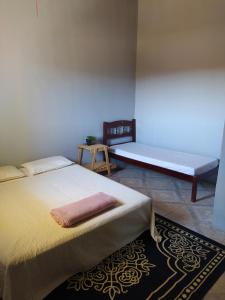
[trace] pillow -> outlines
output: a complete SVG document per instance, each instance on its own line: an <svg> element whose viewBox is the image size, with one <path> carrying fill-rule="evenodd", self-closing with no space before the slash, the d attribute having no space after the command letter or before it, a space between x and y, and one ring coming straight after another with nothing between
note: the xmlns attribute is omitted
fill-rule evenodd
<svg viewBox="0 0 225 300"><path fill-rule="evenodd" d="M8 165L10 166L4 166L0 167L0 182L6 181L18 178L25 177L24 173L23 173L15 167L13 166Z"/></svg>
<svg viewBox="0 0 225 300"><path fill-rule="evenodd" d="M50 157L42 159L29 162L23 164L20 166L24 168L23 172L29 176L57 169L71 165L74 163L70 160L62 156L52 156L54 157Z"/></svg>

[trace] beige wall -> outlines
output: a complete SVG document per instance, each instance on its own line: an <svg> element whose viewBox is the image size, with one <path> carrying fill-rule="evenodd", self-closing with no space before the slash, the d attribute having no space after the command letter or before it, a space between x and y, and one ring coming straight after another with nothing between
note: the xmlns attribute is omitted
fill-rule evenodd
<svg viewBox="0 0 225 300"><path fill-rule="evenodd" d="M221 143L225 113L225 0L139 0L138 42L137 55L136 107L135 112L137 120L137 137L139 141L151 144L193 153L197 153L215 156L220 156Z"/></svg>
<svg viewBox="0 0 225 300"><path fill-rule="evenodd" d="M134 109L136 42L137 0L48 0L40 1L39 18L35 14L35 1L27 0L0 0L0 164L13 163L17 164L21 162L56 154L62 154L74 159L76 145L84 140L86 135L102 135L102 121L133 117Z"/></svg>

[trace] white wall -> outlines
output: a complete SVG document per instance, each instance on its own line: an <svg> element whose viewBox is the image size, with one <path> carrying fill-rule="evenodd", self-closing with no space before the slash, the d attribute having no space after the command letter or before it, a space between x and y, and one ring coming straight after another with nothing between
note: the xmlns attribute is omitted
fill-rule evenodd
<svg viewBox="0 0 225 300"><path fill-rule="evenodd" d="M136 99L135 116L137 120L137 141L188 152L220 157L221 143L225 113L225 1L217 0L172 0L168 1L160 0L139 0L137 66Z"/></svg>
<svg viewBox="0 0 225 300"><path fill-rule="evenodd" d="M215 226L223 230L225 230L225 183L224 185L225 179L225 130L225 126L224 128L223 141L222 145L221 158L219 170L215 196L214 205L214 222Z"/></svg>
<svg viewBox="0 0 225 300"><path fill-rule="evenodd" d="M84 141L86 135L102 136L102 122L123 118L132 118L134 114L135 88L135 80L137 0L51 0L39 1L40 5L39 18L35 14L35 1L27 0L0 0L0 164L18 164L22 162L56 154L62 154L71 158L75 157L76 145Z"/></svg>

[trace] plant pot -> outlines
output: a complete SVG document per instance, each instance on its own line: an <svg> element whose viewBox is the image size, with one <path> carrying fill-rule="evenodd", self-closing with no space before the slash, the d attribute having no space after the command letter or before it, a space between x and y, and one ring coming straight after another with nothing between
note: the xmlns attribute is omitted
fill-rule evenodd
<svg viewBox="0 0 225 300"><path fill-rule="evenodd" d="M87 136L86 141L87 145L92 145L96 144L96 138L94 137L88 138Z"/></svg>

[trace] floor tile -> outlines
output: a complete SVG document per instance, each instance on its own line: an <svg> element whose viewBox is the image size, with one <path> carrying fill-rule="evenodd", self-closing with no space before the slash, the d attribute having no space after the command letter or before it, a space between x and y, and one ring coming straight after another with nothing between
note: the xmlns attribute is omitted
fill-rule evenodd
<svg viewBox="0 0 225 300"><path fill-rule="evenodd" d="M130 187L137 188L135 187L144 188L145 186L143 180L142 180L139 178L129 178L131 177L127 178L123 177L124 178L120 178L120 183L124 184L125 185Z"/></svg>
<svg viewBox="0 0 225 300"><path fill-rule="evenodd" d="M153 200L165 202L165 201L170 202L183 202L183 201L179 196L175 190L163 190L157 189L159 190L152 189L151 191L151 195L153 199Z"/></svg>
<svg viewBox="0 0 225 300"><path fill-rule="evenodd" d="M153 177L145 179L145 185L149 188L151 188L155 190L157 189L164 190L175 190L176 188L172 179L168 178Z"/></svg>
<svg viewBox="0 0 225 300"><path fill-rule="evenodd" d="M213 239L214 240L224 245L225 245L225 232L222 231L213 227L212 222L213 221L206 223L204 223L202 222L198 224L199 232L200 233L203 235Z"/></svg>
<svg viewBox="0 0 225 300"><path fill-rule="evenodd" d="M213 213L213 207L203 206L194 206L194 204L191 208L196 218L195 222L200 223L210 224L212 223Z"/></svg>

